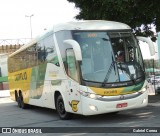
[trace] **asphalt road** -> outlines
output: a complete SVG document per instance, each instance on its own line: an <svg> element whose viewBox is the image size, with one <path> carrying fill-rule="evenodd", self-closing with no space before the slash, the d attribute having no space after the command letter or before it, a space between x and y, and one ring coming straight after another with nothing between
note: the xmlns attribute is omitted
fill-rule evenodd
<svg viewBox="0 0 160 136"><path fill-rule="evenodd" d="M119 136L123 135L124 136L133 135L137 136L146 135L150 136L155 135L159 136L160 134L155 132L150 133L142 132L127 133L125 132L132 131L136 131L136 129L141 129L141 127L147 131L146 129L153 129L159 131L160 131L160 101L152 97L153 100L149 100L149 103L150 102L148 106L140 109L136 109L132 110L119 112L118 114L106 114L90 116L85 116L77 115L71 120L60 120L55 110L53 110L45 108L36 107L32 107L29 109L20 109L17 105L17 103L10 100L9 97L5 98L0 98L0 127L5 128L15 127L13 128L21 127L25 128L42 127L47 127L56 131L58 131L58 133L48 134L50 133L36 134L22 134L25 135L42 135L49 136L47 135L70 136L87 136L85 135L96 136L98 135L103 136ZM65 133L66 131L65 127L68 127L71 131L73 127L77 127L72 132L77 129L78 129L78 133L71 133L71 132ZM18 135L16 134L9 134L12 135ZM1 135L7 135L5 134L0 134ZM57 127L57 129L54 128ZM129 128L131 127L132 129ZM89 132L94 132L92 133ZM9 135L8 133L7 136Z"/></svg>

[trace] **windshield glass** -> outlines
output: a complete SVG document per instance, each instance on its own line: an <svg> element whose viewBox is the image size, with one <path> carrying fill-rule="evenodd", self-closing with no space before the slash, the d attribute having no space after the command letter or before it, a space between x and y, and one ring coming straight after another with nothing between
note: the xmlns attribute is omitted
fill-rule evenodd
<svg viewBox="0 0 160 136"><path fill-rule="evenodd" d="M134 37L131 33L132 32L111 32L99 31L101 32L95 31L89 31L91 32L85 31L73 31L73 37L80 45L82 52L82 66L81 64L82 78L85 80L89 81L105 83L122 82L127 81L134 80L143 76L144 75L144 71L142 58L139 47Z"/></svg>

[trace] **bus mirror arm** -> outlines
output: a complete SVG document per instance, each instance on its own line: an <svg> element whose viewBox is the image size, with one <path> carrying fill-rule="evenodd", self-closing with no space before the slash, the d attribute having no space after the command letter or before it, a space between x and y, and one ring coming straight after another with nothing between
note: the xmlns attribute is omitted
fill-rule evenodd
<svg viewBox="0 0 160 136"><path fill-rule="evenodd" d="M150 38L138 36L136 38L141 41L146 42L149 46L150 54L151 56L155 55L155 48L153 43Z"/></svg>
<svg viewBox="0 0 160 136"><path fill-rule="evenodd" d="M82 61L82 56L81 49L79 43L74 40L70 39L62 41L66 44L71 45L75 54L76 60L80 62Z"/></svg>

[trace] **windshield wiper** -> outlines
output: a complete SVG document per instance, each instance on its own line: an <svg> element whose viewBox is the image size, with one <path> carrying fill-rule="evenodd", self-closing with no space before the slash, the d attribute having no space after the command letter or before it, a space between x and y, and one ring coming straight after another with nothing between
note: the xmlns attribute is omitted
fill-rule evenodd
<svg viewBox="0 0 160 136"><path fill-rule="evenodd" d="M116 70L115 65L116 61L113 60L113 54L112 57L112 62L109 68L109 70L108 70L104 80L102 83L102 87L104 87L106 83L106 81L107 83L110 76L112 69L114 66L115 76L116 74Z"/></svg>

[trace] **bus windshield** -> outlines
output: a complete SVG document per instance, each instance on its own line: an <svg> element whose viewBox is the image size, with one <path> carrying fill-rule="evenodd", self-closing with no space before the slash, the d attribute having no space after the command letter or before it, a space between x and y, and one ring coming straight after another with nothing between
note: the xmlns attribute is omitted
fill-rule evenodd
<svg viewBox="0 0 160 136"><path fill-rule="evenodd" d="M107 83L124 82L129 81L133 81L139 78L144 76L144 69L142 57L139 46L138 45L136 40L130 31L124 32L123 30L122 32L116 31L111 32L99 31L73 31L73 39L77 41L79 44L81 48L82 54L82 63L80 67L81 67L82 76L83 80L94 82Z"/></svg>

